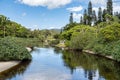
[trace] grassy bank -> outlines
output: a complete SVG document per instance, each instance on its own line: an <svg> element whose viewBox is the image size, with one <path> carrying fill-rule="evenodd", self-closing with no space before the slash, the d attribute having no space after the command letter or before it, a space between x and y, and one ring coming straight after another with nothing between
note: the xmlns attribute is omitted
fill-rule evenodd
<svg viewBox="0 0 120 80"><path fill-rule="evenodd" d="M37 38L22 38L12 37L15 41L17 43L25 47L31 47L36 46L40 46L44 43L42 42Z"/></svg>

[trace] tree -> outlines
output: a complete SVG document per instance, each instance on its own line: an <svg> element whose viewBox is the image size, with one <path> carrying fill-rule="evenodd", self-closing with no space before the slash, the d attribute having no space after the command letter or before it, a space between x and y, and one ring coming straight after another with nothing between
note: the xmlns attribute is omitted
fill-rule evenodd
<svg viewBox="0 0 120 80"><path fill-rule="evenodd" d="M81 25L83 22L83 17L81 15L80 20Z"/></svg>
<svg viewBox="0 0 120 80"><path fill-rule="evenodd" d="M120 20L120 14L119 12L118 17Z"/></svg>
<svg viewBox="0 0 120 80"><path fill-rule="evenodd" d="M103 11L102 17L104 22L105 20L106 22L105 15L107 14L107 10L105 8Z"/></svg>
<svg viewBox="0 0 120 80"><path fill-rule="evenodd" d="M97 20L97 18L95 10L93 10L92 15L92 25L96 24Z"/></svg>
<svg viewBox="0 0 120 80"><path fill-rule="evenodd" d="M84 13L83 20L84 24L88 24L87 14L87 10L85 8Z"/></svg>
<svg viewBox="0 0 120 80"><path fill-rule="evenodd" d="M5 32L6 34L5 30L6 32L6 26L9 22L9 19L6 17L2 15L0 15L0 25L2 29L1 29L3 32L3 37L5 37Z"/></svg>
<svg viewBox="0 0 120 80"><path fill-rule="evenodd" d="M71 25L73 22L73 13L70 13L70 19L69 20Z"/></svg>
<svg viewBox="0 0 120 80"><path fill-rule="evenodd" d="M102 22L102 11L101 7L99 7L98 16L98 23L101 22Z"/></svg>
<svg viewBox="0 0 120 80"><path fill-rule="evenodd" d="M113 15L113 5L112 0L108 0L107 3L107 14L112 15Z"/></svg>
<svg viewBox="0 0 120 80"><path fill-rule="evenodd" d="M88 24L91 25L92 19L92 5L91 0L88 5Z"/></svg>
<svg viewBox="0 0 120 80"><path fill-rule="evenodd" d="M92 16L92 5L91 0L88 5L88 16Z"/></svg>
<svg viewBox="0 0 120 80"><path fill-rule="evenodd" d="M106 14L105 17L106 21L108 22L113 20L113 16L108 14Z"/></svg>

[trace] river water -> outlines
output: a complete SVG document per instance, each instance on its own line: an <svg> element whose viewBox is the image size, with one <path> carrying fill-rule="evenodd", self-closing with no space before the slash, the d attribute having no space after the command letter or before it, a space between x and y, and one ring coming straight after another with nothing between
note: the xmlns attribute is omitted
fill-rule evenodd
<svg viewBox="0 0 120 80"><path fill-rule="evenodd" d="M52 48L37 48L32 52L31 53L33 58L32 61L26 61L22 62L18 65L8 70L3 72L4 73L0 73L0 80L120 80L120 64L110 60L105 59L101 57L99 57L92 55L84 53L76 52L67 51L63 51L58 49Z"/></svg>

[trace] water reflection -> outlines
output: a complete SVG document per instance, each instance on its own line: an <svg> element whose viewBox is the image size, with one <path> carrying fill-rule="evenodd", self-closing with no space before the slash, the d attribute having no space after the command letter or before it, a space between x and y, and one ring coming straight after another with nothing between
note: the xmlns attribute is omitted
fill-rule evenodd
<svg viewBox="0 0 120 80"><path fill-rule="evenodd" d="M88 80L120 80L120 67L119 67L120 65L118 63L102 58L92 55L87 54L85 53L73 52L67 51L63 51L63 55L62 57L64 61L66 67L69 67L71 69L71 73L74 74L74 72L78 67L79 69L79 67L84 69L84 75L87 79L88 77ZM96 77L97 75L98 79L94 79L92 78Z"/></svg>
<svg viewBox="0 0 120 80"><path fill-rule="evenodd" d="M16 66L12 67L12 68L1 73L0 74L0 80L12 80L10 79L17 76L15 75L23 75L23 74L26 70L30 64L31 61L24 61L22 62Z"/></svg>
<svg viewBox="0 0 120 80"><path fill-rule="evenodd" d="M31 62L23 62L20 64L2 73L0 73L0 80L120 80L120 64L117 63L113 61L105 59L106 58L99 57L92 55L91 55L84 53L77 52L63 51L57 48L58 49L50 48L37 48L32 52L31 53L33 58Z"/></svg>

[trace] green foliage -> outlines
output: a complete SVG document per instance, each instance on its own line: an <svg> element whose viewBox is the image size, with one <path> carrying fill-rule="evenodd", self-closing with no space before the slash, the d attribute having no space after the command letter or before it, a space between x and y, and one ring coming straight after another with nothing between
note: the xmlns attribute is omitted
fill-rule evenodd
<svg viewBox="0 0 120 80"><path fill-rule="evenodd" d="M16 43L21 45L25 47L32 47L36 46L36 47L44 45L43 44L43 42L38 38L19 38L13 37L13 38Z"/></svg>
<svg viewBox="0 0 120 80"><path fill-rule="evenodd" d="M69 29L70 30L65 30L61 35L62 38L68 40L70 40L72 35L73 35L74 32L79 32L83 30L80 28L86 27L84 26L88 27L90 26L82 25L77 25L75 26L74 27Z"/></svg>
<svg viewBox="0 0 120 80"><path fill-rule="evenodd" d="M112 0L108 0L107 3L107 14L112 15L113 15L113 4Z"/></svg>
<svg viewBox="0 0 120 80"><path fill-rule="evenodd" d="M50 47L51 46L54 46L58 44L59 44L60 41L57 39L55 40L53 40L49 42Z"/></svg>
<svg viewBox="0 0 120 80"><path fill-rule="evenodd" d="M73 23L68 24L64 27L63 31L69 30L70 29L79 24L75 22Z"/></svg>
<svg viewBox="0 0 120 80"><path fill-rule="evenodd" d="M112 55L115 60L120 61L120 40L116 41L118 42L114 42L114 47L110 50L112 50Z"/></svg>
<svg viewBox="0 0 120 80"><path fill-rule="evenodd" d="M113 16L108 14L107 15L106 13L105 18L107 22L112 21L113 21Z"/></svg>
<svg viewBox="0 0 120 80"><path fill-rule="evenodd" d="M70 47L72 48L79 49L83 49L87 47L89 43L90 44L96 37L96 32L95 28L91 27L87 27L85 26L81 28L80 27L80 32L74 32L72 35L72 37L70 41Z"/></svg>
<svg viewBox="0 0 120 80"><path fill-rule="evenodd" d="M56 34L52 36L56 39L59 39L60 34Z"/></svg>
<svg viewBox="0 0 120 80"><path fill-rule="evenodd" d="M31 58L31 56L27 50L27 49L24 48L26 47L19 45L21 44L16 43L16 42L13 38L9 37L5 38L0 39L0 60L6 60L4 61L11 60L30 60Z"/></svg>
<svg viewBox="0 0 120 80"><path fill-rule="evenodd" d="M75 27L68 29L70 30L62 31L64 32L60 35L67 41L65 43L67 47L74 49L87 49L92 50L98 54L106 56L112 56L115 60L120 61L120 47L119 49L120 41L119 43L120 37L120 24L118 22L114 21L113 22L109 21L110 22L102 22L100 23L96 26L92 27L85 25L81 25L73 26Z"/></svg>
<svg viewBox="0 0 120 80"><path fill-rule="evenodd" d="M109 25L105 27L100 30L100 34L99 34L103 41L106 42L112 41L120 39L119 36L120 38L120 24L116 23L111 24L113 25Z"/></svg>

